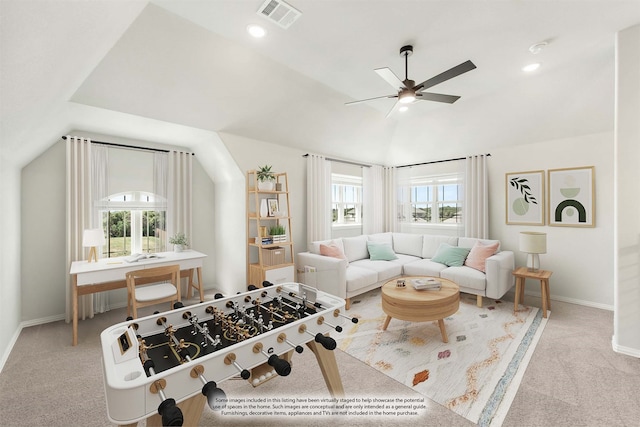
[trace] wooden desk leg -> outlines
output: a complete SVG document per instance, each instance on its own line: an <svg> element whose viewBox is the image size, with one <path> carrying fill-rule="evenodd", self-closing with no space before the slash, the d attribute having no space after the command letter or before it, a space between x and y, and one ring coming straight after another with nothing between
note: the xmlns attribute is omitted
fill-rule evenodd
<svg viewBox="0 0 640 427"><path fill-rule="evenodd" d="M198 426L199 424L206 400L206 397L200 393L177 404L177 406L181 409L183 416L183 426ZM147 427L162 427L162 417L157 413L147 418L146 423Z"/></svg>
<svg viewBox="0 0 640 427"><path fill-rule="evenodd" d="M78 339L78 296L77 279L77 275L73 275L72 282L72 325L73 323L72 330L72 346L76 346Z"/></svg>
<svg viewBox="0 0 640 427"><path fill-rule="evenodd" d="M201 267L197 267L198 285L198 287L200 295L200 301L203 302L204 300L204 292L202 278Z"/></svg>
<svg viewBox="0 0 640 427"><path fill-rule="evenodd" d="M547 291L544 278L540 280L541 288L542 309L543 311L543 318L547 318Z"/></svg>
<svg viewBox="0 0 640 427"><path fill-rule="evenodd" d="M518 310L518 303L519 305L521 294L520 296L521 290L521 283L523 279L524 278L518 277L516 277L516 284L514 304L514 312L515 314Z"/></svg>
<svg viewBox="0 0 640 427"><path fill-rule="evenodd" d="M382 330L385 332L392 318L392 317L388 315L387 316L383 325Z"/></svg>
<svg viewBox="0 0 640 427"><path fill-rule="evenodd" d="M439 319L438 322L439 327L441 332L442 338L444 343L448 343L448 336L445 328L444 319Z"/></svg>
<svg viewBox="0 0 640 427"><path fill-rule="evenodd" d="M315 356L322 373L328 389L332 397L344 397L344 391L334 352L326 349L321 345L318 344L314 341L310 341L306 344L311 350Z"/></svg>
<svg viewBox="0 0 640 427"><path fill-rule="evenodd" d="M194 287L193 280L193 273L194 273L193 269L191 269L189 270L188 281L187 294L187 298L191 298L192 294L192 291Z"/></svg>

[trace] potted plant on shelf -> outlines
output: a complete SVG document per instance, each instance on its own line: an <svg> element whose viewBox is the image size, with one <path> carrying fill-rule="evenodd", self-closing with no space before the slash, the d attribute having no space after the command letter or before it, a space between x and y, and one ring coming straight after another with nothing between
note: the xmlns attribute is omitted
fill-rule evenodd
<svg viewBox="0 0 640 427"><path fill-rule="evenodd" d="M277 225L271 226L269 230L269 234L271 235L273 242L273 243L280 242L285 242L287 241L286 234L286 230L284 226L279 224Z"/></svg>
<svg viewBox="0 0 640 427"><path fill-rule="evenodd" d="M188 241L186 235L181 232L169 238L169 243L174 245L174 251L177 252L182 252L185 246L188 246Z"/></svg>
<svg viewBox="0 0 640 427"><path fill-rule="evenodd" d="M265 165L258 168L257 170L258 190L265 191L273 191L275 187L275 174L271 171L272 165Z"/></svg>

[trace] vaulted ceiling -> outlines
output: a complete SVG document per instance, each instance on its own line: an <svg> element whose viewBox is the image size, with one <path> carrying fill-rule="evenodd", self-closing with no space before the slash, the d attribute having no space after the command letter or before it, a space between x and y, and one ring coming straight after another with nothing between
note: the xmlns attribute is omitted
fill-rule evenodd
<svg viewBox="0 0 640 427"><path fill-rule="evenodd" d="M230 133L347 159L394 165L485 152L493 148L613 130L614 123L614 48L616 31L640 23L640 1L545 1L289 0L302 14L287 30L256 14L264 0L238 0L68 1L3 0L0 4L2 31L2 143L23 151L26 159L45 145L58 139L61 131L76 129L174 143L190 136L184 129ZM407 76L418 83L469 59L478 68L434 87L432 91L462 96L455 104L421 101L410 105L409 111L384 118L395 100L382 99L346 107L345 102L394 93L393 89L372 70L387 66L404 80L405 63L398 53L401 45L414 45ZM246 26L257 22L267 29L267 37L257 40L247 35ZM533 61L543 64L535 73L525 74L520 68ZM539 54L532 54L528 47L543 40L549 44Z"/></svg>

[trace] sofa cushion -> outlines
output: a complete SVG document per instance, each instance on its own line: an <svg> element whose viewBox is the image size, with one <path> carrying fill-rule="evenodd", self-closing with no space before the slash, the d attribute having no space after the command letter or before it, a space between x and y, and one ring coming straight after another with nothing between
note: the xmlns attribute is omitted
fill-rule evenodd
<svg viewBox="0 0 640 427"><path fill-rule="evenodd" d="M491 256L495 254L498 249L499 245L497 242L493 244L487 245L483 244L482 241L477 241L471 249L466 259L465 260L464 265L475 269L480 271L484 273L486 269L486 259Z"/></svg>
<svg viewBox="0 0 640 427"><path fill-rule="evenodd" d="M347 259L341 247L339 247L335 244L326 245L324 244L320 244L320 254L324 256L329 256L340 259Z"/></svg>
<svg viewBox="0 0 640 427"><path fill-rule="evenodd" d="M343 248L344 246L344 252L347 257L348 261L351 262L363 259L368 259L369 255L367 248L367 235L362 235L356 237L342 238Z"/></svg>
<svg viewBox="0 0 640 427"><path fill-rule="evenodd" d="M481 239L468 237L462 237L458 239L457 246L471 249L478 241L485 245L491 245L497 243L499 248L495 251L498 252L500 249L500 241L498 240Z"/></svg>
<svg viewBox="0 0 640 427"><path fill-rule="evenodd" d="M400 276L402 273L402 265L387 261L360 260L352 262L350 268L354 266L376 272L376 279L372 283L380 282L388 280L394 277Z"/></svg>
<svg viewBox="0 0 640 427"><path fill-rule="evenodd" d="M463 267L451 267L447 268L440 273L440 277L451 280L463 288L478 290L480 295L485 295L486 287L486 275L479 271L469 267L461 266Z"/></svg>
<svg viewBox="0 0 640 427"><path fill-rule="evenodd" d="M347 293L349 293L371 285L377 282L378 274L375 270L367 268L363 268L356 265L350 265L350 267L346 269L345 276Z"/></svg>
<svg viewBox="0 0 640 427"><path fill-rule="evenodd" d="M390 261L398 258L397 257L390 244L384 243L379 243L368 241L367 246L370 260Z"/></svg>
<svg viewBox="0 0 640 427"><path fill-rule="evenodd" d="M320 245L323 244L328 246L330 245L334 245L341 249L344 254L344 250L343 243L341 237L336 239L332 239L320 241L314 241L309 244L309 252L320 255L321 254L320 249Z"/></svg>
<svg viewBox="0 0 640 427"><path fill-rule="evenodd" d="M401 233L393 233L393 247L395 252L398 253L416 256L422 256L422 245L423 237L421 234Z"/></svg>
<svg viewBox="0 0 640 427"><path fill-rule="evenodd" d="M423 240L422 252L418 255L422 257L422 258L431 259L433 258L441 244L444 243L448 244L452 246L458 246L458 239L459 238L455 237L436 235L424 235Z"/></svg>
<svg viewBox="0 0 640 427"><path fill-rule="evenodd" d="M393 245L393 241L392 234L391 232L386 232L384 233L377 233L369 235L368 236L368 240L372 242L382 243L386 243L390 245Z"/></svg>
<svg viewBox="0 0 640 427"><path fill-rule="evenodd" d="M439 277L441 272L447 268L447 266L443 264L434 262L430 260L426 259L421 259L416 261L410 262L404 265L403 268L404 275L411 276L430 276Z"/></svg>
<svg viewBox="0 0 640 427"><path fill-rule="evenodd" d="M467 256L470 251L468 248L463 248L450 245L446 243L442 243L434 256L431 260L434 262L442 263L450 267L453 266L463 266L465 260Z"/></svg>
<svg viewBox="0 0 640 427"><path fill-rule="evenodd" d="M391 261L391 262L399 264L404 266L405 265L422 259L422 258L410 255L400 254L396 254L397 258Z"/></svg>

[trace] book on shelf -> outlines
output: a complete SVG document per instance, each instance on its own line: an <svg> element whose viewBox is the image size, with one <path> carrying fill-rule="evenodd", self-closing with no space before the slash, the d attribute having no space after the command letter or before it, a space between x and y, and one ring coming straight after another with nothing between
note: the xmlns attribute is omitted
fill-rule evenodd
<svg viewBox="0 0 640 427"><path fill-rule="evenodd" d="M146 254L142 253L134 253L136 254L132 254L129 256L124 258L125 261L129 263L136 262L141 261L139 260L149 259L160 258L157 254L151 253Z"/></svg>

